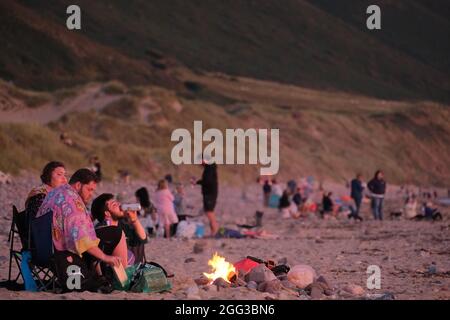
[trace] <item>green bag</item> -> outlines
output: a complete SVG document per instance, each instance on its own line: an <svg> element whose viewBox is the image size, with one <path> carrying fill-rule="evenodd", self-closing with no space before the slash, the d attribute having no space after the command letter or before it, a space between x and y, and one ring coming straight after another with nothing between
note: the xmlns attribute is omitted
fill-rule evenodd
<svg viewBox="0 0 450 320"><path fill-rule="evenodd" d="M128 279L124 286L121 285L119 281L115 278L114 284L114 288L117 290L128 291L142 293L147 293L169 291L172 287L170 282L169 282L163 269L148 263L143 264L139 264L127 267L125 271L128 277Z"/></svg>
<svg viewBox="0 0 450 320"><path fill-rule="evenodd" d="M118 280L116 276L114 276L113 286L115 290L124 291L128 291L130 287L131 281L139 266L138 264L127 267L125 270L127 276L127 280L123 286L122 285L120 281Z"/></svg>
<svg viewBox="0 0 450 320"><path fill-rule="evenodd" d="M141 266L137 271L130 285L130 292L142 292L146 293L157 292L169 291L172 287L165 274L163 270L156 266L146 263Z"/></svg>

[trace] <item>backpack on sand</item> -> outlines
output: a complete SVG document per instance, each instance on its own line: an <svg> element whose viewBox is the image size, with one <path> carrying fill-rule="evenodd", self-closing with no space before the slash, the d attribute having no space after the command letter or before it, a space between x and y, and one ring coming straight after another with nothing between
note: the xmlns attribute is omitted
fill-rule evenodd
<svg viewBox="0 0 450 320"><path fill-rule="evenodd" d="M128 279L123 286L117 281L115 281L115 288L119 290L132 291L130 292L147 293L169 291L172 287L171 283L168 280L167 275L164 269L153 264L149 263L141 263L139 264L128 267L125 271L128 277Z"/></svg>

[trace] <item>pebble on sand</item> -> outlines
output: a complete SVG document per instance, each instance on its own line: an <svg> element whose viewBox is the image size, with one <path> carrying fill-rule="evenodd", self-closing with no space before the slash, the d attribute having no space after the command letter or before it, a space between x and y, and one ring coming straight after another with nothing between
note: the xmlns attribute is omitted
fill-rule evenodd
<svg viewBox="0 0 450 320"><path fill-rule="evenodd" d="M277 279L274 280L262 282L258 285L258 291L272 293L270 294L275 294L279 293L282 287L281 285L281 281L280 281Z"/></svg>
<svg viewBox="0 0 450 320"><path fill-rule="evenodd" d="M384 292L386 293L378 294L370 294L366 295L366 299L371 300L395 300L395 295L389 292Z"/></svg>
<svg viewBox="0 0 450 320"><path fill-rule="evenodd" d="M312 283L313 283L317 275L315 271L311 266L305 265L297 265L290 269L290 270L288 274L288 280L295 284L298 288L303 289L305 288Z"/></svg>
<svg viewBox="0 0 450 320"><path fill-rule="evenodd" d="M364 294L365 292L363 288L361 286L353 284L349 284L343 287L343 291L344 291L352 295L356 296L360 296Z"/></svg>
<svg viewBox="0 0 450 320"><path fill-rule="evenodd" d="M255 290L258 288L258 284L254 281L248 281L246 287L247 285L247 288Z"/></svg>
<svg viewBox="0 0 450 320"><path fill-rule="evenodd" d="M245 278L247 282L253 281L257 283L257 284L274 280L277 280L276 276L275 276L271 270L267 268L264 264L260 264L260 265L254 268L247 274Z"/></svg>
<svg viewBox="0 0 450 320"><path fill-rule="evenodd" d="M281 282L282 286L283 286L288 289L294 290L298 287L297 286L288 280L282 280Z"/></svg>
<svg viewBox="0 0 450 320"><path fill-rule="evenodd" d="M192 300L199 300L202 298L199 295L199 290L198 286L194 285L196 286L192 286L188 288L187 287L185 294L186 292L187 299Z"/></svg>
<svg viewBox="0 0 450 320"><path fill-rule="evenodd" d="M197 242L198 243L195 243L193 248L193 252L196 254L202 253L204 250L205 245Z"/></svg>
<svg viewBox="0 0 450 320"><path fill-rule="evenodd" d="M203 276L201 276L201 277L194 280L194 282L198 285L207 285L210 281L207 277Z"/></svg>
<svg viewBox="0 0 450 320"><path fill-rule="evenodd" d="M318 282L314 282L309 286L310 290L310 295L312 299L319 299L323 297L324 291L323 287Z"/></svg>

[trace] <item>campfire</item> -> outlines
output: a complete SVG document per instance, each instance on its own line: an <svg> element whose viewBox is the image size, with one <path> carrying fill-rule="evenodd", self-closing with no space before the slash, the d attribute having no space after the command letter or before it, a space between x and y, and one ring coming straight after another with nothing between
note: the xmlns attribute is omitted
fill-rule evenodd
<svg viewBox="0 0 450 320"><path fill-rule="evenodd" d="M209 284L213 283L216 279L221 278L227 282L230 283L233 278L236 274L236 270L234 266L230 263L226 261L224 257L222 257L216 253L215 253L212 258L208 261L208 265L212 267L212 273L202 273L210 280Z"/></svg>

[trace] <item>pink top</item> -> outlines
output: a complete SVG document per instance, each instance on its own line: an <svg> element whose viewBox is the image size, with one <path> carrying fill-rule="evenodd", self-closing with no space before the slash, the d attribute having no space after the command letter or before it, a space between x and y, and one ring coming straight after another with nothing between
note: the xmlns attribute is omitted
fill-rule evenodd
<svg viewBox="0 0 450 320"><path fill-rule="evenodd" d="M173 212L175 215L174 205L173 203L174 197L170 190L168 189L161 189L163 190L158 190L155 194L155 205L159 213L163 213L167 214Z"/></svg>

